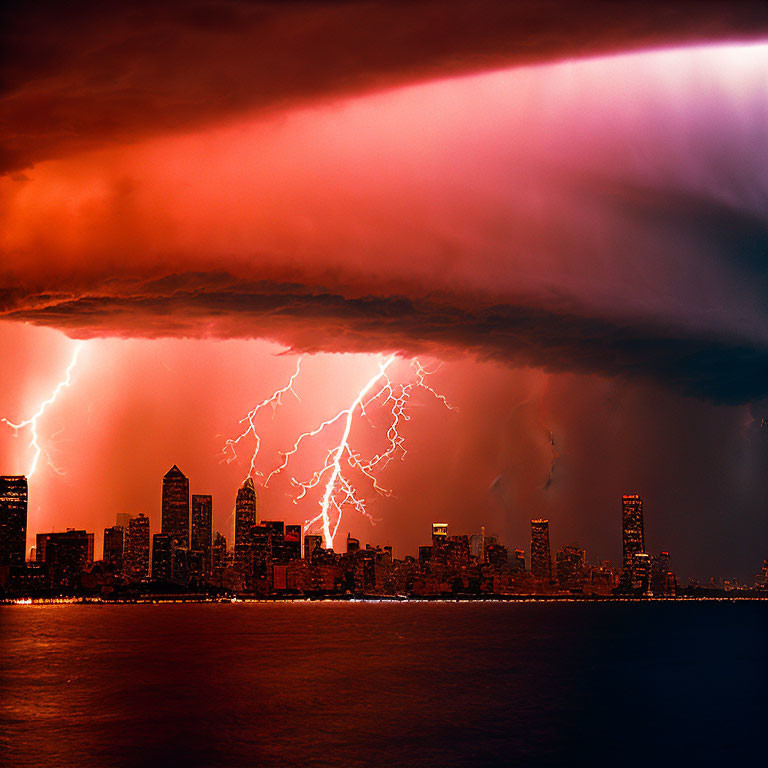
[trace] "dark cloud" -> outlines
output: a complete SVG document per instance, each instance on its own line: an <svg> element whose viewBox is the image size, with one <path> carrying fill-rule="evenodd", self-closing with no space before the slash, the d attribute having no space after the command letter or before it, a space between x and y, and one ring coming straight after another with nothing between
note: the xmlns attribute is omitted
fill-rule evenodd
<svg viewBox="0 0 768 768"><path fill-rule="evenodd" d="M239 281L224 272L176 274L146 282L114 281L104 290L79 295L7 292L0 303L1 317L61 328L78 337L90 335L256 337L275 339L298 351L375 352L389 348L409 353L470 354L482 359L494 359L517 365L533 365L557 372L573 370L636 379L652 379L686 394L732 405L768 397L768 344L751 340L693 332L651 321L629 323L515 304L480 304L468 297L435 294L421 298L373 295L347 296L329 290L287 283Z"/></svg>
<svg viewBox="0 0 768 768"><path fill-rule="evenodd" d="M417 0L413 2L129 2L17 2L4 3L0 40L3 57L0 72L0 172L21 169L39 161L98 146L201 125L246 111L279 107L294 102L384 88L421 79L555 59L703 41L756 38L768 32L768 4L750 1L651 4L632 0L620 3L596 0L576 2L476 0Z"/></svg>

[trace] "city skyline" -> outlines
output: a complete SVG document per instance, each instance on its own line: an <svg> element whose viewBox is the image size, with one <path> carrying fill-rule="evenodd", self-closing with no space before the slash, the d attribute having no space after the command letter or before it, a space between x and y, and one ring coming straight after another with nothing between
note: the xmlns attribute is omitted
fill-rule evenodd
<svg viewBox="0 0 768 768"><path fill-rule="evenodd" d="M114 524L103 529L101 561L108 566L120 561L120 568L133 579L171 580L178 568L186 574L191 567L200 574L211 573L213 544L221 540L231 566L240 571L250 567L252 542L262 534L271 538L274 526L279 526L280 540L297 542L289 546L296 559L308 559L315 548L325 549L322 533L309 531L306 525L264 520L260 517L258 494L252 478L248 477L237 490L229 532L215 530L212 523L213 496L205 494L189 494L189 479L175 463L162 477L159 530L152 523L152 516L141 513L135 516L117 511ZM513 569L527 571L540 582L562 583L561 573L592 564L613 573L613 586L624 590L647 591L652 583L665 583L670 557L668 549L651 553L645 545L643 498L638 494L623 494L620 503L620 556L616 559L595 554L590 559L591 547L584 548L576 541L562 542L557 548L551 545L549 519L531 519L528 549L519 542L505 542L481 525L481 532L467 537L467 554L486 562L501 562ZM0 564L19 565L20 534L23 530L35 543L26 551L24 558L33 562L46 562L46 541L57 538L57 532L27 531L27 500L26 477L0 475ZM63 538L82 536L87 543L88 562L94 563L96 535L67 525ZM432 548L439 549L448 538L449 522L432 522ZM708 574L688 579L691 584L740 584L731 576ZM360 540L347 532L345 552L360 548ZM419 545L418 552L402 553L406 560L409 556L428 557L425 546ZM391 557L396 554L390 543L385 546ZM675 586L677 578L670 574Z"/></svg>

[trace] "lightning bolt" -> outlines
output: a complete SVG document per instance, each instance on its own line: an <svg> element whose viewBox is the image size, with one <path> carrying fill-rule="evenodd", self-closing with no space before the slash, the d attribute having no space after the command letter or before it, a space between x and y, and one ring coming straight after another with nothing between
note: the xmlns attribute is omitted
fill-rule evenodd
<svg viewBox="0 0 768 768"><path fill-rule="evenodd" d="M253 408L239 423L248 425L243 432L235 438L227 439L223 450L225 463L230 463L238 459L236 446L250 434L254 437L256 444L251 457L248 478L255 475L262 476L261 472L257 470L255 465L261 446L261 439L254 422L257 414L268 406L271 406L273 415L281 404L283 395L289 392L299 401L298 395L293 389L293 384L299 375L303 358L298 358L296 369L289 379L286 385L275 392Z"/></svg>
<svg viewBox="0 0 768 768"><path fill-rule="evenodd" d="M416 359L409 361L416 374L406 383L395 382L390 375L390 370L397 357L393 354L378 361L376 371L359 391L350 405L311 429L300 434L290 449L281 453L283 461L266 475L264 487L285 470L304 442L320 435L336 424L343 424L341 437L328 449L324 463L308 480L301 481L291 476L291 484L299 491L292 501L297 504L314 488L323 487L318 514L304 522L305 533L319 526L327 548L332 548L345 508L349 507L372 520L364 497L355 486L349 471L356 472L366 479L374 491L389 497L392 491L379 484L376 474L382 470L395 458L404 459L406 454L405 439L400 430L402 423L411 419L406 409L414 390L421 389L427 391L447 409L456 410L443 395L434 390L426 381L436 370L430 371ZM281 397L289 391L297 397L293 385L300 372L300 359L296 371L287 384L258 404L240 423L247 425L239 436L226 441L224 451L226 462L237 459L235 446L251 434L256 445L251 457L248 476L265 476L255 466L262 442L256 428L255 416L270 404L274 412L281 403ZM389 411L385 450L370 456L364 456L351 446L351 433L357 416L364 418L373 426L369 413L374 405Z"/></svg>
<svg viewBox="0 0 768 768"><path fill-rule="evenodd" d="M56 467L47 451L44 451L39 442L38 421L44 414L47 408L55 402L62 390L69 387L72 382L72 375L84 342L77 342L74 347L73 355L65 373L65 377L57 385L50 396L40 404L37 411L29 418L17 423L12 422L6 418L0 418L0 422L4 423L13 429L16 435L20 429L29 427L32 437L28 447L34 448L34 455L29 469L26 474L29 479L36 470L41 454L45 453L48 464L59 474L64 474L62 470Z"/></svg>

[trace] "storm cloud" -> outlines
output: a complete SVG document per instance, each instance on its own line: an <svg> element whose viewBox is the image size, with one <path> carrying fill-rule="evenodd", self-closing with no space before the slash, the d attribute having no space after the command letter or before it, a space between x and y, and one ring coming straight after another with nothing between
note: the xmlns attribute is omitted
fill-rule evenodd
<svg viewBox="0 0 768 768"><path fill-rule="evenodd" d="M276 341L296 352L377 352L393 348L409 355L426 354L443 356L470 354L482 360L496 360L517 366L537 366L555 372L576 371L637 379L652 379L687 394L733 405L768 397L768 345L751 340L680 333L679 329L651 323L624 325L609 320L550 312L536 307L501 305L473 306L469 300L462 304L457 296L416 299L404 296L371 296L347 297L318 288L269 282L244 283L224 273L171 275L145 284L112 284L109 292L78 296L40 294L19 299L7 294L0 307L0 317L62 328L77 338L121 333L126 336L169 337L263 338Z"/></svg>
<svg viewBox="0 0 768 768"><path fill-rule="evenodd" d="M279 2L211 1L185 2L16 2L3 3L0 80L0 171L17 171L37 162L85 150L208 125L252 110L282 110L296 104L369 92L436 78L548 61L685 44L756 39L768 31L768 10L764 3L749 1L650 4L637 1L581 0L577 2L474 0L417 0L413 2Z"/></svg>

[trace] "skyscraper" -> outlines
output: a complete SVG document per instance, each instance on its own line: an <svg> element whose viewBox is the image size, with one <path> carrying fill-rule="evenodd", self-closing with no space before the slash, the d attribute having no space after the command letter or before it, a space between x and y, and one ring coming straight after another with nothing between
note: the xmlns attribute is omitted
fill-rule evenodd
<svg viewBox="0 0 768 768"><path fill-rule="evenodd" d="M549 521L545 519L531 520L531 571L534 577L541 580L547 580L551 579L551 559L549 533Z"/></svg>
<svg viewBox="0 0 768 768"><path fill-rule="evenodd" d="M211 571L212 520L212 497L208 495L192 495L191 543L191 550L202 553L202 573L207 576Z"/></svg>
<svg viewBox="0 0 768 768"><path fill-rule="evenodd" d="M247 538L250 527L258 523L258 501L252 478L250 476L238 490L236 498L235 517L235 551L239 545L247 543Z"/></svg>
<svg viewBox="0 0 768 768"><path fill-rule="evenodd" d="M129 581L136 582L149 577L150 557L150 533L149 518L142 514L130 520L125 540L124 557L124 572Z"/></svg>
<svg viewBox="0 0 768 768"><path fill-rule="evenodd" d="M238 490L236 498L235 513L235 530L234 555L235 569L244 574L251 569L251 530L258 522L258 501L252 478L249 477Z"/></svg>
<svg viewBox="0 0 768 768"><path fill-rule="evenodd" d="M175 464L164 476L162 486L162 532L170 534L174 540L173 547L185 549L189 548L190 509L189 500L189 480Z"/></svg>
<svg viewBox="0 0 768 768"><path fill-rule="evenodd" d="M624 570L628 573L632 572L635 555L645 552L644 541L643 508L642 498L636 494L624 495L622 499L623 563Z"/></svg>
<svg viewBox="0 0 768 768"><path fill-rule="evenodd" d="M25 561L27 516L28 494L28 486L26 476L0 476L0 565L23 565Z"/></svg>

